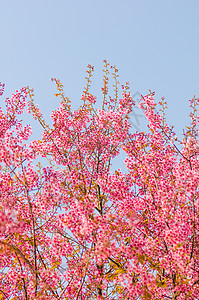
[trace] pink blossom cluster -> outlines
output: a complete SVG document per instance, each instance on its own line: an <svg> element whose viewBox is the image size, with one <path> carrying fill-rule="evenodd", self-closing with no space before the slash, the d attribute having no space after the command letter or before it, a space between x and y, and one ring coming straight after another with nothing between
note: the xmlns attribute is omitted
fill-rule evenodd
<svg viewBox="0 0 199 300"><path fill-rule="evenodd" d="M155 111L154 93L144 96L140 101L140 106L144 111L148 120L150 132L130 132L129 114L132 110L134 103L128 91L123 92L121 99L115 97L115 103L110 104L106 97L101 109L92 108L96 98L84 90L83 97L84 103L78 110L72 111L60 81L54 78L58 91L56 95L61 97L60 106L51 113L52 128L46 124L40 111L33 101L33 91L28 88L24 88L14 94L7 101L7 112L0 111L0 169L1 173L0 192L0 299L40 300L49 299L175 299L199 299L199 293L199 159L199 153L197 129L199 121L193 112L190 126L181 142L159 112ZM40 140L28 141L33 131L29 125L23 126L18 117L26 108L43 127L44 131ZM120 169L111 172L112 161L123 149L126 155L125 160L127 171L123 173ZM191 101L191 108L195 110L198 99ZM45 157L49 165L41 165ZM107 96L107 79L105 78L105 87Z"/></svg>
<svg viewBox="0 0 199 300"><path fill-rule="evenodd" d="M0 96L2 96L4 92L5 84L0 82Z"/></svg>

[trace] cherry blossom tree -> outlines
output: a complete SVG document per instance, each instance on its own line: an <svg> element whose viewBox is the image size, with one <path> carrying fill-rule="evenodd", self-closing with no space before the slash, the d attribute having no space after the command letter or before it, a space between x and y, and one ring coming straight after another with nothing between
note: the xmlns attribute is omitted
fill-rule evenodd
<svg viewBox="0 0 199 300"><path fill-rule="evenodd" d="M87 83L81 98L82 104L77 110L72 111L69 98L65 96L62 83L56 79L52 79L57 88L56 97L61 97L59 107L51 113L52 126L48 125L38 107L34 103L34 91L27 87L15 92L11 97L6 99L6 112L0 111L0 168L1 172L0 191L0 299L40 300L49 299L183 299L199 299L199 240L198 236L199 224L199 160L198 127L199 119L197 112L198 99L194 97L191 101L190 125L184 132L182 140L177 137L173 128L168 125L165 118L166 102L162 97L158 110L152 92L140 99L140 107L144 112L148 122L149 132L132 132L129 117L135 104L131 96L128 84L121 86L123 95L119 96L118 70L105 61L102 94L101 109L96 108L96 98L90 91L93 67L89 65L86 79ZM30 125L24 126L19 117L25 110L42 125L43 131L42 139L30 141L32 133ZM113 160L122 151L126 153L126 173L118 169L112 171ZM110 96L108 87L111 74L114 81L114 96ZM3 95L4 85L0 84L0 95Z"/></svg>

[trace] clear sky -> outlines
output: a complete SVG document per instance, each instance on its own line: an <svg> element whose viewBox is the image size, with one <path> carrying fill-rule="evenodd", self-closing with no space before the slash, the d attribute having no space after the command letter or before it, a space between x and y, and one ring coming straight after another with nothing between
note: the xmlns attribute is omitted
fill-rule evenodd
<svg viewBox="0 0 199 300"><path fill-rule="evenodd" d="M118 67L121 83L130 82L132 93L147 94L149 89L156 92L157 101L164 95L168 103L168 119L170 124L174 124L179 134L188 122L188 99L192 98L194 94L199 97L199 0L169 0L165 1L155 0L46 0L1 0L0 5L0 58L1 62L0 69L0 81L6 84L6 96L16 89L29 85L35 89L36 101L46 116L50 113L51 109L56 106L56 101L53 97L56 88L49 78L58 77L64 84L66 93L70 98L74 108L79 105L85 77L86 66L90 64L95 66L94 90L100 89L102 85L102 76L103 60L107 59L110 63ZM137 125L142 129L142 117Z"/></svg>

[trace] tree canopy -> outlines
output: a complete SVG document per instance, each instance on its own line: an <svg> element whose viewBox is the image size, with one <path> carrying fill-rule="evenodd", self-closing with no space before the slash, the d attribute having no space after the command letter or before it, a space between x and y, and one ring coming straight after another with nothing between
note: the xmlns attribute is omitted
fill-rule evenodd
<svg viewBox="0 0 199 300"><path fill-rule="evenodd" d="M101 109L96 108L96 98L90 91L93 67L89 65L86 78L87 83L81 98L82 103L77 110L71 110L70 101L64 92L62 83L56 78L52 79L57 89L55 96L60 98L59 107L51 113L53 126L48 126L39 108L34 103L34 91L29 87L25 87L13 93L11 97L6 99L6 111L0 110L0 169L1 173L0 188L0 299L40 300L49 299L178 299L199 299L199 188L199 156L197 107L199 99L194 97L190 102L190 126L185 128L182 140L176 135L173 128L167 124L165 113L167 104L163 97L157 106L154 100L154 93L142 96L139 104L148 121L149 132L132 132L129 118L135 104L131 96L128 84L120 86L116 66L111 67L105 60L102 93ZM30 125L24 126L20 116L25 110L42 125L43 131L41 139L30 140L32 130ZM125 163L127 171L116 170L111 172L111 166L114 158L123 150L126 155ZM109 95L109 78L112 74L114 81L114 96ZM5 86L1 84L1 97ZM121 87L122 97L118 96Z"/></svg>

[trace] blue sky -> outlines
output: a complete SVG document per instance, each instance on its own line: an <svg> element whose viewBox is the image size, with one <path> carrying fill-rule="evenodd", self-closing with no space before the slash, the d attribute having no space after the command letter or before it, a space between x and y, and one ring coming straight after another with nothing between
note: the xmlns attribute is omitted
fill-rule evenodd
<svg viewBox="0 0 199 300"><path fill-rule="evenodd" d="M169 123L175 125L176 130L179 134L188 122L188 115L189 111L188 100L194 95L199 96L198 72L199 68L199 20L198 16L199 8L199 1L170 0L166 1L152 0L87 0L83 1L53 0L7 0L1 2L1 13L0 24L1 28L0 41L0 57L1 61L0 74L0 81L6 84L5 96L9 96L12 91L28 85L35 89L35 101L40 107L46 117L50 114L51 109L56 107L57 101L53 96L56 87L50 80L51 77L57 77L63 82L66 93L70 98L75 109L81 102L80 98L84 84L85 71L88 64L94 65L95 71L93 86L94 92L98 93L102 85L102 76L103 60L107 59L111 64L116 65L119 70L121 84L130 81L132 95L138 91L142 94L147 94L149 89L156 92L157 101L164 95L168 103L168 117ZM138 126L142 131L144 124L144 119L140 117ZM136 124L137 120L132 120Z"/></svg>

